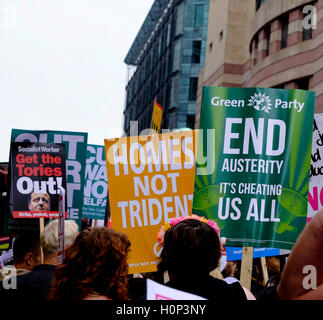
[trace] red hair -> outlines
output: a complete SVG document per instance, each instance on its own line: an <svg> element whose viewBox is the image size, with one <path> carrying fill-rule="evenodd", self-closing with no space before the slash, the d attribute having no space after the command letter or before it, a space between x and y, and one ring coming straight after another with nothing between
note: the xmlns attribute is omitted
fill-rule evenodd
<svg viewBox="0 0 323 320"><path fill-rule="evenodd" d="M84 298L90 294L98 294L111 299L122 300L128 299L128 268L127 257L130 245L128 238L125 234L103 227L98 228L89 228L84 230L79 234L74 243L67 251L63 264L57 267L52 283L48 298L50 300L79 300Z"/></svg>

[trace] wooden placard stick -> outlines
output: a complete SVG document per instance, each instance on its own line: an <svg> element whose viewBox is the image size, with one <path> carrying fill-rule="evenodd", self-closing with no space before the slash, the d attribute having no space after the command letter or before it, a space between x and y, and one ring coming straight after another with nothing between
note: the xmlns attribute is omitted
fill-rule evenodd
<svg viewBox="0 0 323 320"><path fill-rule="evenodd" d="M163 273L164 283L164 284L168 282L169 280L169 276L168 271L166 271Z"/></svg>
<svg viewBox="0 0 323 320"><path fill-rule="evenodd" d="M64 188L60 188L59 205L59 209L58 230L58 245L57 264L59 265L63 263L65 254L64 246L65 240L65 190Z"/></svg>
<svg viewBox="0 0 323 320"><path fill-rule="evenodd" d="M41 234L44 230L44 218L40 218L39 220L40 226L40 236ZM41 257L41 264L43 264L44 260L43 250L41 246L40 245Z"/></svg>
<svg viewBox="0 0 323 320"><path fill-rule="evenodd" d="M242 250L242 257L240 275L240 282L242 286L250 290L251 286L252 267L253 263L253 247L243 247Z"/></svg>
<svg viewBox="0 0 323 320"><path fill-rule="evenodd" d="M264 285L266 285L268 281L269 277L268 275L268 271L266 262L266 258L264 257L259 258L261 259L261 267L264 283Z"/></svg>

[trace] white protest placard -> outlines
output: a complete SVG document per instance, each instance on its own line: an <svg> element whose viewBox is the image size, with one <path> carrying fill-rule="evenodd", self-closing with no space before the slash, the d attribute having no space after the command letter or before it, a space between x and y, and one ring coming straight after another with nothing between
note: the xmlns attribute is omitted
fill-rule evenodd
<svg viewBox="0 0 323 320"><path fill-rule="evenodd" d="M192 294L175 289L162 285L152 280L148 279L147 280L147 300L208 300L204 298L193 294Z"/></svg>
<svg viewBox="0 0 323 320"><path fill-rule="evenodd" d="M316 212L323 208L323 114L314 114L314 120L312 150L309 191L308 200L309 201L308 208L308 213L307 217L309 222Z"/></svg>

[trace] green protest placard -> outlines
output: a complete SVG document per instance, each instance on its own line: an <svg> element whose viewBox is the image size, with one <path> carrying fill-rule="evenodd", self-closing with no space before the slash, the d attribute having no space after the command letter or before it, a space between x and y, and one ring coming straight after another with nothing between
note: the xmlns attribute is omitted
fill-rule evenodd
<svg viewBox="0 0 323 320"><path fill-rule="evenodd" d="M105 215L107 200L108 189L106 164L104 146L92 145L87 145L87 154L85 174L85 182L83 204L83 218L92 219L105 220Z"/></svg>
<svg viewBox="0 0 323 320"><path fill-rule="evenodd" d="M203 90L193 206L193 213L216 220L221 230L221 236L227 237L227 246L264 247L291 249L306 222L313 125L315 93L310 91L255 88L204 87Z"/></svg>
<svg viewBox="0 0 323 320"><path fill-rule="evenodd" d="M51 131L36 131L30 130L12 129L11 140L13 142L25 142L23 141L46 143L65 143L66 161L66 185L67 189L66 192L67 200L68 218L75 220L80 224L82 216L84 182L86 156L87 138L88 134L79 132Z"/></svg>

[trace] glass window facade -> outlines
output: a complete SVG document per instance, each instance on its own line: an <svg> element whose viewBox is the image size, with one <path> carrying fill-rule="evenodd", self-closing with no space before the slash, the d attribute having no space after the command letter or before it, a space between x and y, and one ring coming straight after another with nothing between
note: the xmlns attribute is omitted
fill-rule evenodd
<svg viewBox="0 0 323 320"><path fill-rule="evenodd" d="M204 65L208 22L208 10L209 0L186 0L180 1L172 0L166 1L160 0L155 1L125 60L127 66L136 67L134 72L129 79L126 88L127 97L124 113L124 132L129 135L130 128L130 119L139 121L138 126L141 131L145 126L150 125L154 98L163 106L162 129L171 129L185 127L194 127L198 78L199 72ZM149 29L154 32L146 33ZM166 6L169 2L172 6Z"/></svg>

